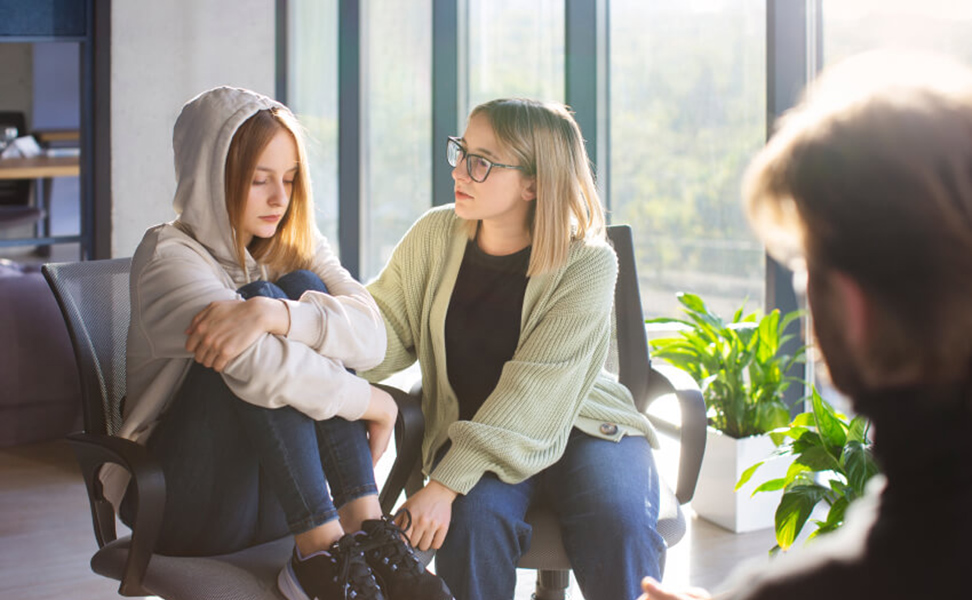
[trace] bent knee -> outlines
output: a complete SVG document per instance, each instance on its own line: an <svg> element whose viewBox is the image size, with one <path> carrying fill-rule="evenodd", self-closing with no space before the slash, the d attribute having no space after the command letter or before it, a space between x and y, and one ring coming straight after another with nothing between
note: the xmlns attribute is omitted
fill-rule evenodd
<svg viewBox="0 0 972 600"><path fill-rule="evenodd" d="M601 496L592 504L587 505L580 516L580 521L597 527L602 530L616 532L620 534L632 531L639 531L643 529L654 529L657 523L658 515L658 499L639 495L616 498Z"/></svg>

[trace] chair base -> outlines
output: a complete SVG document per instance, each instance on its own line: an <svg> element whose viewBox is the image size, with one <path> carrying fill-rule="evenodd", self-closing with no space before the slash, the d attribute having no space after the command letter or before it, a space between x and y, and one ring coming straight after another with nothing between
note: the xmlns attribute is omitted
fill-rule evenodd
<svg viewBox="0 0 972 600"><path fill-rule="evenodd" d="M556 570L538 570L537 575L537 580L535 592L532 597L535 600L565 600L566 596L566 591L569 587L570 583L570 571Z"/></svg>

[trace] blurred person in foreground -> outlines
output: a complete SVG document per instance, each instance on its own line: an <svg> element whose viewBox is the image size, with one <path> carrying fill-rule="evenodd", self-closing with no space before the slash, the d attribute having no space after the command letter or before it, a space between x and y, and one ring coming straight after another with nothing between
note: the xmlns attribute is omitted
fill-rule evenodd
<svg viewBox="0 0 972 600"><path fill-rule="evenodd" d="M875 453L885 474L851 510L845 526L836 532L755 572L737 572L719 598L747 599L934 598L968 597L965 571L972 562L972 354L972 70L942 56L884 50L859 55L826 71L799 106L783 117L777 133L751 163L744 185L745 205L752 224L775 257L807 276L807 291L817 338L834 384L852 399L854 410L872 419ZM701 588L675 592L646 577L641 600L710 598Z"/></svg>

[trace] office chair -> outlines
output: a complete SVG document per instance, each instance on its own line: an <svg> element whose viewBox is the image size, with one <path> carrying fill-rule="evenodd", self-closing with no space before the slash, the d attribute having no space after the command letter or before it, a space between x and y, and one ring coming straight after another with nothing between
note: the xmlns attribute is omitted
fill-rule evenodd
<svg viewBox="0 0 972 600"><path fill-rule="evenodd" d="M130 315L129 278L131 258L45 265L42 270L57 300L69 332L79 372L82 390L84 431L68 437L77 456L87 488L98 550L90 560L93 572L120 581L119 594L126 596L156 595L171 600L282 600L276 586L277 574L292 554L293 538L289 536L227 555L202 557L166 556L153 552L161 524L166 487L160 466L144 446L112 435L121 427L121 407L125 393L125 348ZM97 472L106 463L119 463L131 473L138 493L132 535L118 538L115 527L116 514L113 507L105 498ZM414 430L414 421L421 418L421 408L400 391L387 388L400 403L399 430ZM416 445L399 434L399 444Z"/></svg>
<svg viewBox="0 0 972 600"><path fill-rule="evenodd" d="M680 450L678 479L674 493L663 485L657 530L671 548L684 536L686 525L681 505L690 501L694 494L706 441L706 409L699 385L685 373L664 365L653 365L650 360L635 263L631 228L626 225L608 226L608 236L618 256L619 270L615 293L615 335L607 366L631 392L639 411L647 415L660 433L678 438ZM535 598L539 600L562 600L569 585L570 563L564 550L556 517L552 511L541 505L534 505L528 510L526 520L534 528L530 548L519 560L518 567L538 570ZM413 419L400 420L396 428L398 455L380 496L383 512L391 513L402 491L409 495L420 489L422 482L420 451L423 424ZM647 412L653 400L668 394L675 394L681 411L681 424L677 426ZM421 403L421 382L410 391L415 403ZM415 427L416 431L399 431L398 426ZM431 553L425 553L426 560L431 559Z"/></svg>

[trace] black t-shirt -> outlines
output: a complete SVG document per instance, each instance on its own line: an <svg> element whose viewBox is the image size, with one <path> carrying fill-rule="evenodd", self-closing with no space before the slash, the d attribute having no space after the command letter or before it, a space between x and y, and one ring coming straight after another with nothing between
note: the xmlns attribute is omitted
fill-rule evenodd
<svg viewBox="0 0 972 600"><path fill-rule="evenodd" d="M531 246L511 255L494 256L484 253L473 239L468 243L457 278L445 322L445 335L448 377L450 384L459 398L460 420L471 420L496 385L504 365L513 355L519 339L523 301L528 278L526 274L531 254Z"/></svg>

